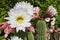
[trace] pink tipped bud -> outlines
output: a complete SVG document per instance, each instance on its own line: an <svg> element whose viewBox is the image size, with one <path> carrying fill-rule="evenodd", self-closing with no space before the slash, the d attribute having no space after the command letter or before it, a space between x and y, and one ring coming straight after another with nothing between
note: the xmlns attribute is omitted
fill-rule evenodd
<svg viewBox="0 0 60 40"><path fill-rule="evenodd" d="M15 30L12 28L11 27L9 24L6 29L5 27L4 33L7 34L9 34Z"/></svg>
<svg viewBox="0 0 60 40"><path fill-rule="evenodd" d="M55 8L51 5L51 6L48 7L48 8L43 16L43 18L51 17L55 16L57 12Z"/></svg>
<svg viewBox="0 0 60 40"><path fill-rule="evenodd" d="M50 33L50 30L45 31L48 33Z"/></svg>
<svg viewBox="0 0 60 40"><path fill-rule="evenodd" d="M35 32L35 31L34 27L30 26L31 27L26 27L26 29L32 31L34 34Z"/></svg>
<svg viewBox="0 0 60 40"><path fill-rule="evenodd" d="M39 13L40 9L39 7L35 7L34 9L34 13Z"/></svg>
<svg viewBox="0 0 60 40"><path fill-rule="evenodd" d="M56 26L50 26L52 30L53 29L54 31L55 27Z"/></svg>
<svg viewBox="0 0 60 40"><path fill-rule="evenodd" d="M57 31L60 31L60 28L58 28Z"/></svg>
<svg viewBox="0 0 60 40"><path fill-rule="evenodd" d="M47 14L51 16L51 17L56 15L57 12L55 8L51 5L51 7L50 5L46 12Z"/></svg>
<svg viewBox="0 0 60 40"><path fill-rule="evenodd" d="M50 29L50 32L53 33L53 29Z"/></svg>
<svg viewBox="0 0 60 40"><path fill-rule="evenodd" d="M38 13L35 13L33 16L33 18L37 19L40 18L40 17Z"/></svg>
<svg viewBox="0 0 60 40"><path fill-rule="evenodd" d="M57 32L57 30L53 30L56 32Z"/></svg>
<svg viewBox="0 0 60 40"><path fill-rule="evenodd" d="M0 29L4 29L8 26L6 25L10 25L6 22L4 22L0 24Z"/></svg>
<svg viewBox="0 0 60 40"><path fill-rule="evenodd" d="M33 16L33 18L37 18L35 19L39 18L39 11L40 11L39 7L35 7L34 9L34 13L35 13Z"/></svg>
<svg viewBox="0 0 60 40"><path fill-rule="evenodd" d="M5 34L4 37L7 38L8 34Z"/></svg>

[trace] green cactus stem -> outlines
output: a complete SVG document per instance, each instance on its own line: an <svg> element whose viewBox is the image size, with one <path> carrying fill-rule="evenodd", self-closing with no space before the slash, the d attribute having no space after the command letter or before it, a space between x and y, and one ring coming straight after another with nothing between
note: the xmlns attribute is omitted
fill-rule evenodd
<svg viewBox="0 0 60 40"><path fill-rule="evenodd" d="M32 31L28 32L28 40L34 40L34 36L32 32L30 32Z"/></svg>
<svg viewBox="0 0 60 40"><path fill-rule="evenodd" d="M36 38L38 40L46 40L46 25L45 21L41 20L39 20L36 25L36 33L37 31Z"/></svg>

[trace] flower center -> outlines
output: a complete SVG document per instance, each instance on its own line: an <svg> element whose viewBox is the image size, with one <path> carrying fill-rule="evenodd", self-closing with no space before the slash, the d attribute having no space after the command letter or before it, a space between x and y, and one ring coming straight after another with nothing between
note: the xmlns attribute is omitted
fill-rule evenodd
<svg viewBox="0 0 60 40"><path fill-rule="evenodd" d="M22 24L24 21L24 17L22 16L18 16L17 18L16 16L16 21L20 24Z"/></svg>

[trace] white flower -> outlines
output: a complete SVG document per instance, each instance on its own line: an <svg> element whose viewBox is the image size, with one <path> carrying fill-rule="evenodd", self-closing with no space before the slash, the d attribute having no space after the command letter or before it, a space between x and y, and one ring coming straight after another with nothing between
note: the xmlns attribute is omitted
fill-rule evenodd
<svg viewBox="0 0 60 40"><path fill-rule="evenodd" d="M53 20L51 22L51 26L55 25L55 20L56 20L54 16L51 20Z"/></svg>
<svg viewBox="0 0 60 40"><path fill-rule="evenodd" d="M55 8L51 5L51 7L50 5L48 9L52 15L55 15L57 12Z"/></svg>
<svg viewBox="0 0 60 40"><path fill-rule="evenodd" d="M53 21L55 21L56 20L54 16L53 18L50 19Z"/></svg>
<svg viewBox="0 0 60 40"><path fill-rule="evenodd" d="M16 36L13 36L12 38L11 36L11 40L24 40Z"/></svg>
<svg viewBox="0 0 60 40"><path fill-rule="evenodd" d="M25 28L30 26L32 24L30 22L33 17L32 18L33 10L32 11L33 7L28 3L22 2L20 2L16 4L14 9L13 7L8 13L9 17L5 18L5 19L9 20L8 23L10 23L10 24L12 28L16 28L17 33L19 30L23 30L25 33ZM29 14L31 11L31 15ZM20 5L20 6L19 7L19 5ZM26 10L28 11L25 11Z"/></svg>
<svg viewBox="0 0 60 40"><path fill-rule="evenodd" d="M15 9L19 9L23 10L31 15L33 15L34 14L33 5L29 4L31 3L24 2L20 2L16 4L14 8Z"/></svg>
<svg viewBox="0 0 60 40"><path fill-rule="evenodd" d="M55 21L51 21L51 26L55 25Z"/></svg>
<svg viewBox="0 0 60 40"><path fill-rule="evenodd" d="M46 23L47 22L50 22L50 18L45 18Z"/></svg>

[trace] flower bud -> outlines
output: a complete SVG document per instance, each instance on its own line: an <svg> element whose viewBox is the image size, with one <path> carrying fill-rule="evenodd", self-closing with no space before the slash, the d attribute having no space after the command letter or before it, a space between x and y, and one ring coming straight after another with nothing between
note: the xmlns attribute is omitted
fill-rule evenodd
<svg viewBox="0 0 60 40"><path fill-rule="evenodd" d="M30 26L31 27L26 27L26 29L32 31L34 34L35 32L35 31L34 27Z"/></svg>
<svg viewBox="0 0 60 40"><path fill-rule="evenodd" d="M57 12L55 8L51 5L51 7L50 5L43 16L43 18L50 17L51 17L55 16Z"/></svg>
<svg viewBox="0 0 60 40"><path fill-rule="evenodd" d="M50 22L50 18L45 18L46 23L47 22Z"/></svg>

